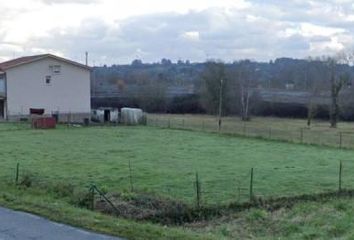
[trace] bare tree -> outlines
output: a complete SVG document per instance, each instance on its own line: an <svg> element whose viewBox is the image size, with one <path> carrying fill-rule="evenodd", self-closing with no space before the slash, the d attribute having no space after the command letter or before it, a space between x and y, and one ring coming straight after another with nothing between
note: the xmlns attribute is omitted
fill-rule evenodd
<svg viewBox="0 0 354 240"><path fill-rule="evenodd" d="M336 128L339 117L340 112L339 97L341 91L345 85L349 83L349 74L340 70L339 67L344 64L346 65L352 63L353 57L352 51L347 53L343 51L332 58L328 58L327 63L329 67L330 71L330 90L331 96L330 119L330 124L331 128Z"/></svg>
<svg viewBox="0 0 354 240"><path fill-rule="evenodd" d="M330 124L332 128L336 128L339 116L340 111L339 102L339 96L340 92L345 84L348 82L349 78L347 74L341 74L337 75L336 69L336 65L333 61L331 64L331 98L330 119Z"/></svg>
<svg viewBox="0 0 354 240"><path fill-rule="evenodd" d="M201 77L202 79L201 96L202 104L208 113L212 114L223 115L227 106L228 101L227 100L227 83L228 83L225 72L225 66L223 62L210 61L205 64L205 67Z"/></svg>
<svg viewBox="0 0 354 240"><path fill-rule="evenodd" d="M239 91L240 107L241 120L244 121L249 121L250 119L250 104L252 92L251 88L255 81L254 80L255 75L254 73L255 71L251 65L251 62L248 60L244 60L239 62L237 70L237 84Z"/></svg>
<svg viewBox="0 0 354 240"><path fill-rule="evenodd" d="M305 72L306 89L304 89L308 92L307 109L307 127L310 127L313 119L316 115L318 111L318 99L316 99L320 96L321 92L326 90L326 86L322 83L326 77L326 72L322 70L324 69L324 65L322 61L319 61L309 57L306 68L305 67L306 74Z"/></svg>

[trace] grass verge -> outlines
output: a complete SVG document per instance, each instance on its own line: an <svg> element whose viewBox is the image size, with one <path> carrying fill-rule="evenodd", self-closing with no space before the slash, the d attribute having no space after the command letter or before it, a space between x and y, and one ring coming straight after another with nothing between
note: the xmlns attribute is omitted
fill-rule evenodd
<svg viewBox="0 0 354 240"><path fill-rule="evenodd" d="M211 234L193 233L193 231L179 227L170 227L144 222L139 222L123 219L76 207L70 204L65 200L52 196L47 192L37 189L30 188L23 189L1 185L2 192L0 195L0 204L11 209L24 211L42 216L51 220L94 231L121 237L128 239L136 240L145 239L215 239Z"/></svg>

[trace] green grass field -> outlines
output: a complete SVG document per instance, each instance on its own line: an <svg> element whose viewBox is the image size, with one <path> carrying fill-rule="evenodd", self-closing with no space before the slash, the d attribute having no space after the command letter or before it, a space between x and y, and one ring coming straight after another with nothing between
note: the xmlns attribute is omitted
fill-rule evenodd
<svg viewBox="0 0 354 240"><path fill-rule="evenodd" d="M311 127L307 127L307 121L304 119L297 119L266 117L253 117L252 120L247 122L241 121L239 117L223 117L221 132L223 133L234 134L252 137L261 137L267 139L283 140L291 142L330 146L334 147L354 149L354 124L351 122L339 122L337 128L330 128L328 121L318 120L314 120ZM168 127L182 129L189 129L208 132L218 132L217 119L215 116L205 115L195 115L157 114L148 114L148 125L153 126Z"/></svg>
<svg viewBox="0 0 354 240"><path fill-rule="evenodd" d="M130 163L134 190L153 193L195 204L195 174L198 172L202 188L202 203L206 205L248 200L249 196L250 168L254 168L254 195L261 197L274 197L316 193L338 189L339 160L343 162L343 188L354 188L354 151L340 149L273 141L251 138L229 136L203 132L166 129L151 127L99 127L81 128L60 126L54 130L31 130L24 125L0 124L1 163L0 172L2 191L0 204L41 214L55 220L135 239L169 239L172 235L177 239L213 239L258 238L271 239L275 236L296 239L300 236L305 239L315 233L314 238L324 236L349 236L351 223L343 226L338 226L340 233L330 229L320 234L316 232L318 226L316 222L325 228L330 226L322 218L328 215L320 213L323 209L315 204L300 204L298 208L274 213L255 209L213 221L175 228L166 228L148 223L137 223L130 220L120 220L121 224L117 228L112 217L108 217L70 206L65 200L57 199L46 191L41 190L41 186L53 186L58 183L71 184L82 191L87 191L90 183L94 183L99 187L109 192L130 191ZM20 180L23 176L31 175L33 179L33 189L22 191L3 184L15 181L16 163L20 163ZM337 203L334 201L323 205L324 209L331 208L343 224L353 214L337 208ZM306 210L312 211L317 216L307 217ZM345 206L352 207L350 200L343 202ZM269 221L274 224L267 229L265 223ZM305 228L306 221L313 221ZM135 229L141 232L134 234ZM297 216L301 222L297 223Z"/></svg>
<svg viewBox="0 0 354 240"><path fill-rule="evenodd" d="M215 239L260 239L264 240L283 239L289 240L310 239L319 239L323 240L338 239L354 239L354 203L352 198L345 198L343 199L334 199L324 202L311 202L299 203L295 206L291 208L284 208L274 211L269 211L262 209L252 209L225 217L202 223L190 224L189 228L194 230L195 232L212 234Z"/></svg>
<svg viewBox="0 0 354 240"><path fill-rule="evenodd" d="M225 136L209 133L162 129L150 127L113 127L67 128L63 127L55 130L34 130L1 132L1 162L0 175L5 179L14 180L16 162L20 163L20 175L31 174L38 184L70 183L80 188L87 188L91 182L111 192L130 190L129 160L131 164L133 186L135 190L150 192L183 200L192 203L195 198L194 182L196 172L198 172L202 187L202 198L205 204L209 204L241 200L247 200L249 195L250 168L254 168L254 192L255 196L273 197L334 190L338 187L338 178L339 160L343 161L343 187L354 187L354 175L350 174L354 169L353 151L247 138Z"/></svg>

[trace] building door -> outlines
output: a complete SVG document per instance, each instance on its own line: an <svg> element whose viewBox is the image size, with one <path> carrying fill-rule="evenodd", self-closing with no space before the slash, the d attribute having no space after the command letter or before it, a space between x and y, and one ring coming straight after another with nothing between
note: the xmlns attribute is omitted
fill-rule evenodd
<svg viewBox="0 0 354 240"><path fill-rule="evenodd" d="M104 110L104 122L109 122L110 120L110 110Z"/></svg>
<svg viewBox="0 0 354 240"><path fill-rule="evenodd" d="M4 100L0 100L0 119L3 119L4 117L5 105L5 101Z"/></svg>

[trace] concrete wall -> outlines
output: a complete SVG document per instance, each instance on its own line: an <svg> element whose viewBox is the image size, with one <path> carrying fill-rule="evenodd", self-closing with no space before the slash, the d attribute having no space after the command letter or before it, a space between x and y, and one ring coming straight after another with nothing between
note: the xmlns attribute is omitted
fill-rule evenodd
<svg viewBox="0 0 354 240"><path fill-rule="evenodd" d="M90 71L86 69L75 66L71 64L50 58L46 58L38 61L13 68L6 71L7 91L7 111L9 119L15 116L28 115L30 108L41 108L45 109L45 114L50 114L56 111L80 115L90 116ZM61 65L61 70L60 74L54 74L49 67L54 65ZM51 84L46 83L46 76L51 76Z"/></svg>

